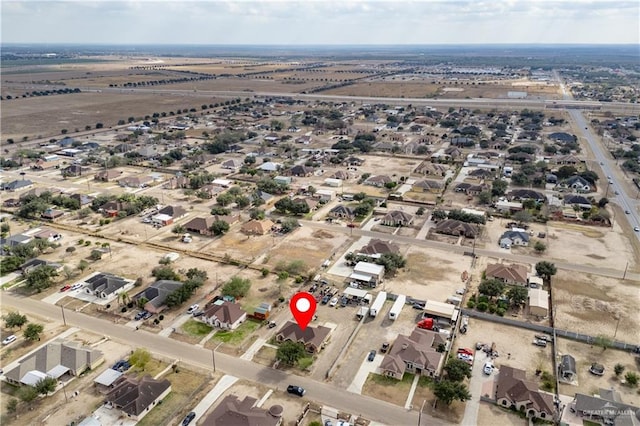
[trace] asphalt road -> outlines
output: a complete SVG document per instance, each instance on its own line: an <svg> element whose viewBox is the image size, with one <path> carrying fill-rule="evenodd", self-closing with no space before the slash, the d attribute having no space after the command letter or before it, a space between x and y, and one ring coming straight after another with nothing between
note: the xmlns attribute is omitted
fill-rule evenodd
<svg viewBox="0 0 640 426"><path fill-rule="evenodd" d="M242 379L260 383L279 390L284 390L288 384L295 384L305 388L309 399L347 412L390 425L416 425L419 413L369 397L355 394L333 386L303 377L295 376L248 361L220 353L215 353L216 371L220 371ZM70 310L64 311L67 324L108 337L113 340L120 341L135 347L144 347L151 352L205 368L213 368L213 351L140 330L136 331L127 327ZM3 306L11 306L23 313L29 313L61 322L62 312L58 306L48 304L44 302L24 297L18 297L2 292L2 302ZM449 423L424 415L423 424L436 425L444 425Z"/></svg>
<svg viewBox="0 0 640 426"><path fill-rule="evenodd" d="M363 236L382 239L412 245L437 249L454 253L463 254L472 250L468 247L458 246L436 241L428 240L418 240L413 237L393 235L356 228L349 228L338 225L304 220L301 220L300 223L311 228L320 229L358 236ZM507 252L476 248L475 251L476 256L484 256L497 257L508 260L524 263L534 264L542 260L552 260L558 269L587 273L615 278L622 278L624 271L606 268L597 267L581 264L574 264L560 261L553 259L547 259L539 257L512 254ZM632 273L627 272L625 279L634 280L640 280L640 274Z"/></svg>

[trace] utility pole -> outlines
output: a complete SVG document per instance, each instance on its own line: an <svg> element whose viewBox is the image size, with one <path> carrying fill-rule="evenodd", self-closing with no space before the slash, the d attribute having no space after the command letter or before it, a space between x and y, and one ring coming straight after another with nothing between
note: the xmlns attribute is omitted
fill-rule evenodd
<svg viewBox="0 0 640 426"><path fill-rule="evenodd" d="M426 404L426 399L425 399L422 404L419 413L418 422L418 426L421 426L421 416L424 408L425 402Z"/></svg>
<svg viewBox="0 0 640 426"><path fill-rule="evenodd" d="M625 280L627 271L628 271L628 268L629 262L627 261L624 272L622 278L622 280Z"/></svg>
<svg viewBox="0 0 640 426"><path fill-rule="evenodd" d="M221 342L213 349L212 350L212 357L213 371L215 374L216 370L215 355L216 350L224 343L222 342Z"/></svg>

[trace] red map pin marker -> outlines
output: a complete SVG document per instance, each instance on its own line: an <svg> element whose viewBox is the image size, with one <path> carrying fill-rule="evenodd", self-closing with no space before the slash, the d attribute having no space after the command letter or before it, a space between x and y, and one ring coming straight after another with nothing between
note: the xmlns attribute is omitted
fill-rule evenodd
<svg viewBox="0 0 640 426"><path fill-rule="evenodd" d="M314 297L310 293L304 292L299 292L293 296L290 302L290 309L294 318L301 329L301 330L305 330L315 313L317 305Z"/></svg>

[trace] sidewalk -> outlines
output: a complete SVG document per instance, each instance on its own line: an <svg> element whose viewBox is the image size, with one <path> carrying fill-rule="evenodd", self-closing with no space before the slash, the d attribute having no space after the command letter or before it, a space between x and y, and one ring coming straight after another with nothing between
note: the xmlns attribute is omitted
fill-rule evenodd
<svg viewBox="0 0 640 426"><path fill-rule="evenodd" d="M214 404L217 399L230 387L239 379L229 375L225 375L219 380L211 391L205 395L193 410L196 414L192 424L197 424L199 419L206 413L210 406Z"/></svg>
<svg viewBox="0 0 640 426"><path fill-rule="evenodd" d="M178 329L179 328L191 318L192 318L192 315L188 314L183 314L174 321L170 326L165 328L160 332L157 334L164 337L169 337L173 331L174 329Z"/></svg>

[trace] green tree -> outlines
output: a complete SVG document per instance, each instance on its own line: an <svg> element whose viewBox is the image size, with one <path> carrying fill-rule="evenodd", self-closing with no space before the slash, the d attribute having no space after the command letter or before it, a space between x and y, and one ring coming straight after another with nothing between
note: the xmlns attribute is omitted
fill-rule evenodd
<svg viewBox="0 0 640 426"><path fill-rule="evenodd" d="M252 219L261 220L265 218L265 211L261 209L255 208L254 208L250 210L250 218Z"/></svg>
<svg viewBox="0 0 640 426"><path fill-rule="evenodd" d="M612 340L606 336L602 335L598 335L595 339L594 343L597 347L598 346L602 347L604 351L612 345Z"/></svg>
<svg viewBox="0 0 640 426"><path fill-rule="evenodd" d="M184 226L177 224L179 225L175 225L172 230L172 233L179 234L183 234L186 230Z"/></svg>
<svg viewBox="0 0 640 426"><path fill-rule="evenodd" d="M3 318L5 322L5 327L11 329L15 327L19 327L21 329L23 325L27 323L27 316L19 314L20 313L16 311L12 311L7 314Z"/></svg>
<svg viewBox="0 0 640 426"><path fill-rule="evenodd" d="M8 401L7 406L7 411L9 414L13 414L17 411L18 403L20 401L16 400L18 399L12 398Z"/></svg>
<svg viewBox="0 0 640 426"><path fill-rule="evenodd" d="M167 265L164 265L156 267L152 270L152 275L158 280L172 280L176 281L180 279L180 276L175 272L171 266Z"/></svg>
<svg viewBox="0 0 640 426"><path fill-rule="evenodd" d="M455 382L461 382L466 378L470 378L472 373L471 370L471 366L464 361L459 359L452 359L447 362L444 369L447 373L447 380Z"/></svg>
<svg viewBox="0 0 640 426"><path fill-rule="evenodd" d="M534 245L534 250L537 252L535 253L541 254L545 252L547 247L546 246L543 242L538 240L539 241L536 241Z"/></svg>
<svg viewBox="0 0 640 426"><path fill-rule="evenodd" d="M282 230L286 233L292 232L294 230L298 227L300 226L300 225L297 219L293 218L285 218L282 222L281 224Z"/></svg>
<svg viewBox="0 0 640 426"><path fill-rule="evenodd" d="M276 131L280 131L284 128L284 124L281 121L277 120L273 119L275 120L271 120L270 125L271 130Z"/></svg>
<svg viewBox="0 0 640 426"><path fill-rule="evenodd" d="M44 331L44 327L42 324L32 323L28 323L23 333L24 336L27 341L39 341L41 333Z"/></svg>
<svg viewBox="0 0 640 426"><path fill-rule="evenodd" d="M423 216L425 212L425 208L424 207L420 207L416 212L416 215L419 216Z"/></svg>
<svg viewBox="0 0 640 426"><path fill-rule="evenodd" d="M29 386L22 386L17 390L17 395L20 400L24 402L28 405L37 398L39 394L35 387Z"/></svg>
<svg viewBox="0 0 640 426"><path fill-rule="evenodd" d="M507 292L507 296L513 306L519 306L523 304L527 299L528 295L528 291L525 287L517 286L511 286Z"/></svg>
<svg viewBox="0 0 640 426"><path fill-rule="evenodd" d="M130 355L129 362L133 368L134 368L138 371L144 371L146 366L151 359L151 355L148 350L142 348L138 348Z"/></svg>
<svg viewBox="0 0 640 426"><path fill-rule="evenodd" d="M447 218L447 213L443 210L434 210L432 214L432 220L436 221L438 220L442 220Z"/></svg>
<svg viewBox="0 0 640 426"><path fill-rule="evenodd" d="M543 261L536 263L535 267L537 275L541 277L546 281L550 281L551 277L557 273L557 269L554 263L546 261Z"/></svg>
<svg viewBox="0 0 640 426"><path fill-rule="evenodd" d="M518 212L513 215L513 219L521 223L527 223L531 222L532 218L531 214L527 211L523 210Z"/></svg>
<svg viewBox="0 0 640 426"><path fill-rule="evenodd" d="M228 193L223 193L217 196L216 200L219 205L224 207L234 202L235 201L235 197L234 195L227 192Z"/></svg>
<svg viewBox="0 0 640 426"><path fill-rule="evenodd" d="M508 186L508 182L504 180L500 179L495 179L492 183L492 187L491 192L492 196L501 196L505 194Z"/></svg>
<svg viewBox="0 0 640 426"><path fill-rule="evenodd" d="M35 290L39 293L44 289L51 287L53 284L53 278L59 275L55 268L49 265L41 265L28 272L25 278L25 287L30 289Z"/></svg>
<svg viewBox="0 0 640 426"><path fill-rule="evenodd" d="M639 381L639 377L638 374L632 371L628 371L625 375L625 380L627 384L631 387L635 387L637 386Z"/></svg>
<svg viewBox="0 0 640 426"><path fill-rule="evenodd" d="M203 283L208 279L208 275L206 271L196 268L191 268L186 272L186 276L189 280L196 281L202 283Z"/></svg>
<svg viewBox="0 0 640 426"><path fill-rule="evenodd" d="M480 293L490 297L490 298L494 298L499 296L503 293L505 288L505 284L501 281L496 279L487 279L482 281L478 288L478 290Z"/></svg>
<svg viewBox="0 0 640 426"><path fill-rule="evenodd" d="M625 369L624 365L617 363L614 367L614 372L616 377L618 377L623 373Z"/></svg>
<svg viewBox="0 0 640 426"><path fill-rule="evenodd" d="M448 406L455 400L463 402L471 399L471 395L466 386L460 382L454 382L447 380L442 380L435 384L433 390L434 394L437 398Z"/></svg>
<svg viewBox="0 0 640 426"><path fill-rule="evenodd" d="M248 279L234 276L223 286L222 290L222 294L227 296L231 296L237 299L246 296L251 286L251 281Z"/></svg>
<svg viewBox="0 0 640 426"><path fill-rule="evenodd" d="M86 260L83 259L82 261L81 259L77 267L81 272L83 272L88 268L89 264Z"/></svg>
<svg viewBox="0 0 640 426"><path fill-rule="evenodd" d="M481 191L478 196L480 204L486 205L491 203L492 200L492 196L491 192L487 191Z"/></svg>
<svg viewBox="0 0 640 426"><path fill-rule="evenodd" d="M57 386L58 382L55 378L51 377L45 377L37 382L35 385L35 389L37 390L39 394L43 395L47 395L50 393L54 392Z"/></svg>
<svg viewBox="0 0 640 426"><path fill-rule="evenodd" d="M251 201L247 196L237 196L235 200L236 204L238 208L244 208L250 205Z"/></svg>
<svg viewBox="0 0 640 426"><path fill-rule="evenodd" d="M228 231L230 227L230 225L226 222L222 220L217 220L215 221L214 221L210 228L210 231L215 235L222 235Z"/></svg>
<svg viewBox="0 0 640 426"><path fill-rule="evenodd" d="M385 266L385 275L394 276L397 270L403 268L406 264L406 260L401 254L397 253L383 253L375 262Z"/></svg>
<svg viewBox="0 0 640 426"><path fill-rule="evenodd" d="M296 364L298 360L306 355L303 343L296 342L286 341L281 343L277 350L276 359L283 364L288 366L292 366Z"/></svg>

